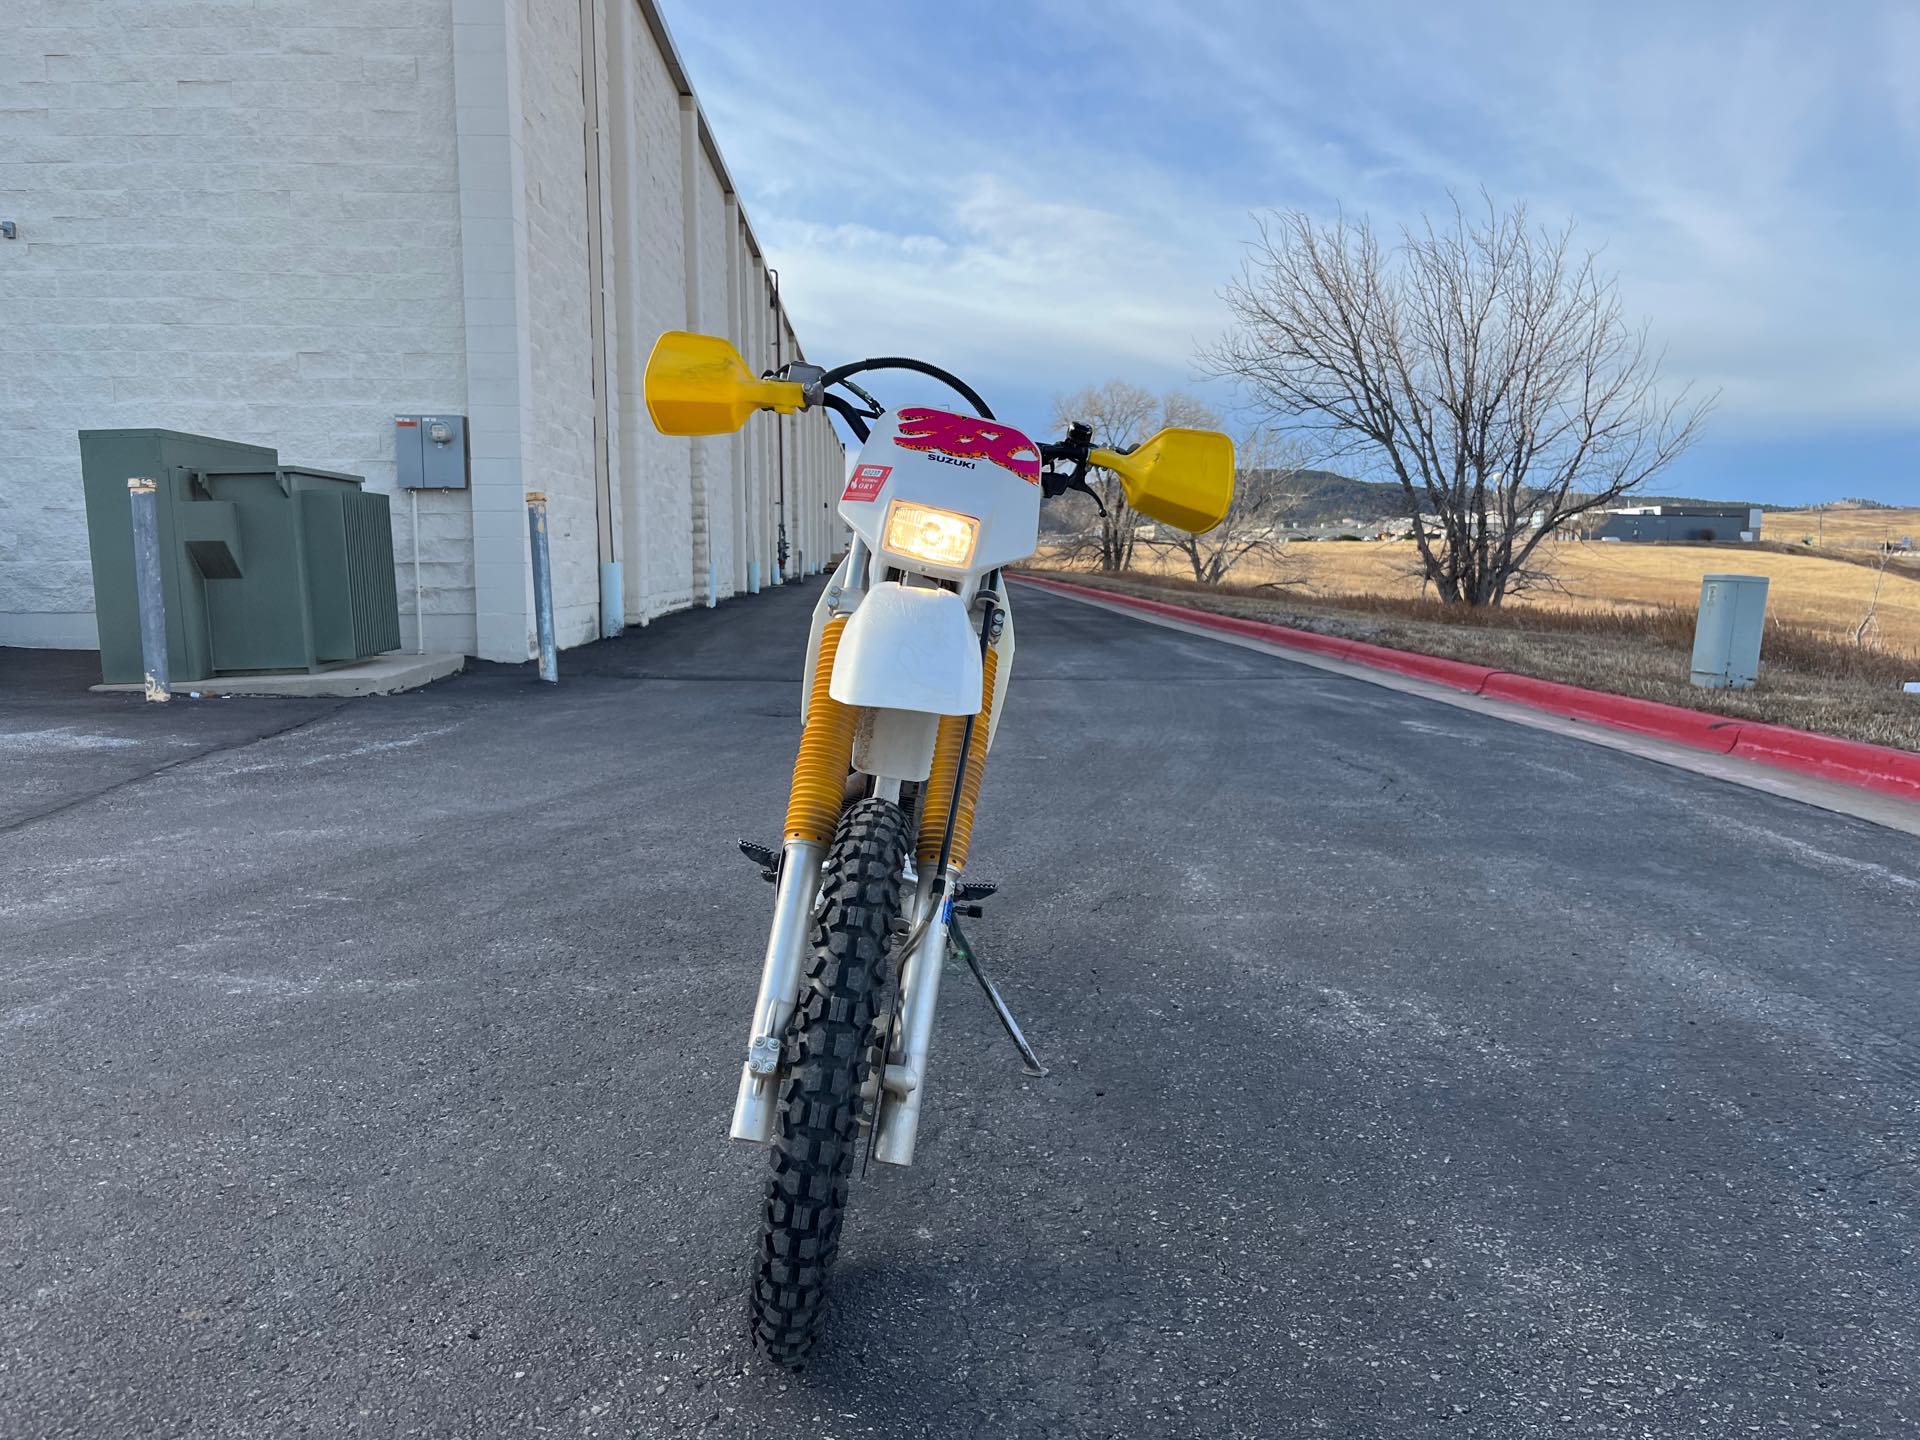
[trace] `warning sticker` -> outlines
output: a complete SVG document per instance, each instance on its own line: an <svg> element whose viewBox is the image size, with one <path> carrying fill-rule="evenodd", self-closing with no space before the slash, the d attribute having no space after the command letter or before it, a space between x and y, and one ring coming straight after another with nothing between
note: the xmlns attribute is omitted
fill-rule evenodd
<svg viewBox="0 0 1920 1440"><path fill-rule="evenodd" d="M871 502L876 498L890 475L893 467L884 465L862 464L854 469L842 497L843 501Z"/></svg>

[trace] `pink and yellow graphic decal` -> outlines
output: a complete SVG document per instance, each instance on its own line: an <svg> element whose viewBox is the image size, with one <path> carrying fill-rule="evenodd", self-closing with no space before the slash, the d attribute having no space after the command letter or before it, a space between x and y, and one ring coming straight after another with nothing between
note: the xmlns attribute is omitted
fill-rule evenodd
<svg viewBox="0 0 1920 1440"><path fill-rule="evenodd" d="M898 428L894 442L903 448L940 453L959 459L986 460L1037 485L1040 481L1041 460L1037 447L1024 433L991 421L923 407L909 407L897 412Z"/></svg>

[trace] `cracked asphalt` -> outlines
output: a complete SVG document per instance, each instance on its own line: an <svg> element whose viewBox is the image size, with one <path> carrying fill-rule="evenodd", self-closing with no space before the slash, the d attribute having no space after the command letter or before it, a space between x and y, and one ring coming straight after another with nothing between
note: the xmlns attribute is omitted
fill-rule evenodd
<svg viewBox="0 0 1920 1440"><path fill-rule="evenodd" d="M801 1378L770 1371L747 1348L742 1299L762 1158L724 1139L771 892L732 851L736 837L778 838L811 586L792 586L564 655L557 689L491 665L414 695L343 703L228 699L159 707L85 693L85 658L0 653L0 1429L6 1437L267 1436L1487 1436L1909 1436L1920 1430L1920 841L1779 798L1022 589L1013 698L989 765L972 874L1004 885L972 936L1053 1074L1029 1081L962 972L946 988L918 1167L856 1182L824 1357Z"/></svg>

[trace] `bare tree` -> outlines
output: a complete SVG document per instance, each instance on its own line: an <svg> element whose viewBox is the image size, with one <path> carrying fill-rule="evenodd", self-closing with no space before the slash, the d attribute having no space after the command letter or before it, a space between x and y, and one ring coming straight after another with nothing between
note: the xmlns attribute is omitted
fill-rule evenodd
<svg viewBox="0 0 1920 1440"><path fill-rule="evenodd" d="M1177 390L1160 395L1118 379L1055 400L1055 425L1062 429L1077 420L1091 427L1094 446L1121 451L1131 449L1159 429L1169 425L1211 425L1218 421L1201 403ZM1117 475L1096 467L1087 478L1100 503L1099 508L1082 501L1089 522L1065 541L1062 547L1071 558L1092 559L1102 571L1117 572L1129 568L1146 522L1129 507Z"/></svg>
<svg viewBox="0 0 1920 1440"><path fill-rule="evenodd" d="M1694 441L1712 400L1659 395L1659 356L1649 348L1646 330L1624 320L1613 279L1598 272L1595 253L1574 251L1571 227L1552 233L1530 225L1523 205L1499 214L1490 201L1471 219L1456 202L1449 221L1405 230L1389 251L1365 219L1320 223L1297 211L1264 220L1242 273L1224 291L1236 328L1203 358L1214 373L1239 379L1264 414L1327 433L1330 451L1363 455L1398 482L1426 578L1443 601L1495 605L1536 577L1539 546L1577 517L1616 501L1668 465Z"/></svg>
<svg viewBox="0 0 1920 1440"><path fill-rule="evenodd" d="M1862 620L1852 633L1853 642L1859 647L1869 644L1877 625L1877 612L1888 567L1893 557L1894 552L1890 544L1883 543L1879 559L1875 567L1875 580L1867 609Z"/></svg>
<svg viewBox="0 0 1920 1440"><path fill-rule="evenodd" d="M1198 584L1218 585L1243 562L1258 562L1267 572L1267 584L1286 584L1297 578L1282 564L1288 550L1283 520L1301 501L1300 473L1309 466L1304 449L1297 441L1265 427L1241 436L1236 445L1236 480L1234 496L1226 517L1213 530L1200 535L1164 528L1155 542L1185 557Z"/></svg>

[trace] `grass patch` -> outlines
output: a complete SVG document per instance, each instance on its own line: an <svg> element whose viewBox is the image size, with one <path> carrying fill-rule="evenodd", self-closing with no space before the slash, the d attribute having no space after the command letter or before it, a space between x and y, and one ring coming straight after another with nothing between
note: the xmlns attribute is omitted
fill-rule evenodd
<svg viewBox="0 0 1920 1440"><path fill-rule="evenodd" d="M1920 697L1901 693L1901 682L1920 679L1920 657L1850 642L1825 629L1770 619L1763 643L1760 682L1750 691L1706 691L1687 682L1696 616L1680 606L1582 610L1518 607L1478 610L1410 597L1353 594L1324 600L1258 586L1207 587L1172 576L1113 575L1035 568L1031 572L1130 595L1170 600L1219 613L1246 617L1740 718L1785 725L1920 752Z"/></svg>
<svg viewBox="0 0 1920 1440"><path fill-rule="evenodd" d="M1770 579L1769 615L1847 641L1871 611L1874 617L1868 638L1876 647L1920 657L1920 568L1896 563L1880 574L1870 552L1745 545L1724 546L1551 542L1535 556L1557 583L1529 591L1508 601L1509 612L1548 610L1557 612L1644 611L1675 607L1691 615L1698 603L1702 575L1715 572L1757 573ZM1281 582L1287 594L1345 606L1374 596L1418 600L1422 592L1419 557L1410 541L1357 544L1290 544L1279 558L1250 560L1231 577L1241 583ZM1146 578L1192 575L1178 556L1137 552L1131 573ZM1036 565L1055 563L1043 552Z"/></svg>

